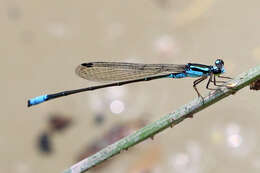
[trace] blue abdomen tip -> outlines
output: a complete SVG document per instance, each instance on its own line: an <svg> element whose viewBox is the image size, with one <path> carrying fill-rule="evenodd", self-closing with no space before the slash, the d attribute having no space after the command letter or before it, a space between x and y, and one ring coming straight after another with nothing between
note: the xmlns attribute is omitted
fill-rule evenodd
<svg viewBox="0 0 260 173"><path fill-rule="evenodd" d="M48 96L46 95L41 95L43 96L39 96L32 99L28 100L28 105L27 106L29 107L43 102L47 100Z"/></svg>

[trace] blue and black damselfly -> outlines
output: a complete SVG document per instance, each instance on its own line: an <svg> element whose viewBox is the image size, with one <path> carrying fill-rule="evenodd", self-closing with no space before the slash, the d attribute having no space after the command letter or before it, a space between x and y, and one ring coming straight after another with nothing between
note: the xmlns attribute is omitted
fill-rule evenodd
<svg viewBox="0 0 260 173"><path fill-rule="evenodd" d="M113 62L96 62L84 63L80 65L76 68L76 74L81 77L88 80L92 81L103 82L109 82L114 81L116 82L107 84L95 86L74 90L65 91L53 94L49 94L36 97L32 99L28 100L28 107L34 105L53 99L61 97L86 91L89 91L108 87L125 85L126 84L163 78L184 78L186 77L199 78L193 82L193 87L199 97L203 98L195 86L209 77L206 88L210 90L215 90L214 88L210 88L208 84L212 83L216 86L222 86L217 84L224 81L217 81L216 76L220 78L224 78L231 79L230 77L219 76L225 72L224 65L224 61L220 59L217 59L214 66L192 63L185 64L181 65L173 64L147 64L135 63Z"/></svg>

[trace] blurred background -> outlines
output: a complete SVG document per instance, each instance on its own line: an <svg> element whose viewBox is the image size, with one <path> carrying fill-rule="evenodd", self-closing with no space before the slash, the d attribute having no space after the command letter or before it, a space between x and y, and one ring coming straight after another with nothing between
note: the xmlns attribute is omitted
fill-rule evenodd
<svg viewBox="0 0 260 173"><path fill-rule="evenodd" d="M80 78L75 75L75 69L80 63L95 61L118 61L144 63L165 63L184 64L190 62L212 65L217 58L223 58L228 76L235 76L260 63L260 33L259 10L260 2L256 0L247 1L239 0L141 0L122 1L116 0L82 1L60 1L0 0L0 28L1 85L0 148L0 172L17 173L32 173L61 172L82 159L124 136L156 120L197 97L192 87L192 79L184 79L180 80L164 79L105 89L73 95L44 103L27 109L27 99L44 94L89 86L98 84ZM175 127L164 131L151 140L143 142L89 172L112 173L169 173L234 172L239 173L260 171L259 128L260 117L259 92L250 91L248 87L239 92L196 114L193 119L187 119ZM200 85L199 90L204 95L208 94L204 84Z"/></svg>

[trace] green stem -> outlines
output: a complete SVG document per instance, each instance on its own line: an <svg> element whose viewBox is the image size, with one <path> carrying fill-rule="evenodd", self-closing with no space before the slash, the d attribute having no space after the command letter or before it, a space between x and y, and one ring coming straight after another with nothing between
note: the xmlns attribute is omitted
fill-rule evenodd
<svg viewBox="0 0 260 173"><path fill-rule="evenodd" d="M93 155L79 162L63 172L64 173L80 173L84 172L108 159L124 150L126 150L131 147L143 141L148 138L153 138L154 135L167 128L177 124L187 118L192 117L196 113L215 103L224 98L234 93L248 85L258 79L260 79L260 66L251 69L239 75L227 83L225 87L220 87L210 95L204 98L204 103L198 98L183 106L178 109L174 112L170 113L166 115L160 119L146 126L132 134L110 145Z"/></svg>

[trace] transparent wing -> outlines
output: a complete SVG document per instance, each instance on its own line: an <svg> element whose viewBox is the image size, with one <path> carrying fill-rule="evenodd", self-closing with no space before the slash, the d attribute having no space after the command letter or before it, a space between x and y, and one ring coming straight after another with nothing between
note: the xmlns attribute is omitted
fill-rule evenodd
<svg viewBox="0 0 260 173"><path fill-rule="evenodd" d="M93 62L89 63L84 63L80 65L76 68L76 74L85 79L92 81L106 82L107 81L117 81L130 80L142 78L159 74L176 73L185 71L185 65L165 64L147 64L135 63L113 62Z"/></svg>

